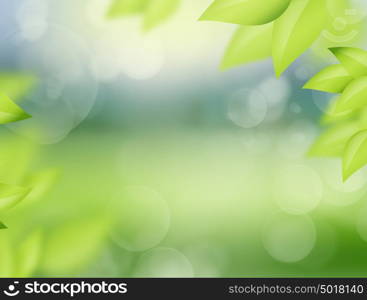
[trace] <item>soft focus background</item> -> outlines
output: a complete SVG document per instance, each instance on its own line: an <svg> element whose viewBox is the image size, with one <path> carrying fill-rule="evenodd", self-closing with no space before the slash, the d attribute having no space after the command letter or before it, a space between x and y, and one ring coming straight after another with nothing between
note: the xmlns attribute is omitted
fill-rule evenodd
<svg viewBox="0 0 367 300"><path fill-rule="evenodd" d="M106 19L109 0L1 0L0 5L0 87L21 105L33 118L0 128L0 182L29 184L33 192L18 206L0 215L10 229L0 231L0 276L125 276L142 277L305 276L367 276L367 172L364 168L343 184L340 160L307 158L307 150L320 131L318 121L332 97L325 94L302 90L302 85L323 66L333 61L320 42L300 59L279 79L275 78L270 60L222 72L217 69L227 44L236 26L220 23L196 21L211 0L182 0L176 13L155 29L143 31L140 16ZM324 32L324 41L355 42L359 27L365 20L366 7L363 1L353 1L360 6L359 11L347 10L345 16L336 16L334 32ZM366 44L361 36L358 45Z"/></svg>

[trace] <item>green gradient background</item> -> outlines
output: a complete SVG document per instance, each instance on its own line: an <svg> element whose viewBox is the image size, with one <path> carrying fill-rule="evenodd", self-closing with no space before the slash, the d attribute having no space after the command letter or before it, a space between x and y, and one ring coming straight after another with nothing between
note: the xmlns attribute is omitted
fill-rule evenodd
<svg viewBox="0 0 367 300"><path fill-rule="evenodd" d="M112 76L97 78L99 89L95 104L87 118L57 143L45 144L20 137L14 128L1 128L1 180L12 182L44 170L36 184L35 193L13 209L0 214L1 219L10 228L0 231L0 276L19 276L19 265L31 264L26 276L169 277L200 277L367 276L367 173L362 169L343 185L339 160L306 158L307 149L319 132L318 120L329 99L321 94L301 90L303 83L330 60L326 58L322 64L319 53L310 52L292 66L281 79L275 81L270 60L224 72L217 70L226 43L234 27L223 24L195 22L210 1L193 1L187 0L177 15L148 35L162 40L165 63L147 78L137 80L131 67L115 74L102 62L99 69ZM112 23L104 20L97 4L93 11L101 14L92 26L85 12L90 10L84 1L61 1L57 4L45 1L48 5L48 22L58 23L76 33L90 46L108 32L113 43L102 42L104 55L126 54L134 35L145 36L137 30L139 19L134 17ZM7 32L12 31L21 2L4 1L2 28ZM18 71L16 52L4 51L0 56L2 70ZM131 58L144 76L144 66L137 63L155 64L148 47L143 53ZM261 106L248 106L253 91L268 110L262 117ZM21 244L34 232L39 232L41 238L29 246ZM260 119L247 129L237 123L252 117ZM86 84L78 87L77 91L80 95L91 87ZM20 247L26 247L27 259L19 255ZM98 58L91 46L91 62ZM231 109L232 101L236 102L235 110Z"/></svg>

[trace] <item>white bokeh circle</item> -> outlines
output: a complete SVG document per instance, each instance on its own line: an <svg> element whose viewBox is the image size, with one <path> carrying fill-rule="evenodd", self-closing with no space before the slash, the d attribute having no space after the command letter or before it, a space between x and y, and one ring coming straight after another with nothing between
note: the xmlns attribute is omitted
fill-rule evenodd
<svg viewBox="0 0 367 300"><path fill-rule="evenodd" d="M265 119L268 111L268 105L266 97L263 93L256 89L249 89L245 88L235 92L230 96L228 106L228 116L231 121L235 124L243 128L247 129L256 127L262 123Z"/></svg>
<svg viewBox="0 0 367 300"><path fill-rule="evenodd" d="M156 246L165 238L170 226L170 212L167 203L158 192L148 187L142 186L131 186L125 188L115 196L109 207L111 216L115 221L115 225L111 232L111 237L113 241L123 248L130 251L144 251Z"/></svg>
<svg viewBox="0 0 367 300"><path fill-rule="evenodd" d="M194 272L191 263L187 258L187 257L177 250L170 248L162 248L153 249L143 254L140 258L136 266L134 273L134 277L155 278L177 278L194 277Z"/></svg>
<svg viewBox="0 0 367 300"><path fill-rule="evenodd" d="M320 175L313 169L305 165L296 164L294 165L287 165L279 168L274 175L273 184L273 198L280 209L289 213L298 214L302 214L307 213L315 209L321 201L323 197L323 185Z"/></svg>
<svg viewBox="0 0 367 300"><path fill-rule="evenodd" d="M312 219L306 215L293 215L282 213L278 213L270 219L270 220L265 226L263 230L263 246L270 256L281 262L290 263L294 263L302 260L310 254L316 243L316 230Z"/></svg>
<svg viewBox="0 0 367 300"><path fill-rule="evenodd" d="M46 32L36 39L26 39L22 31L16 31L0 43L0 50L13 52L13 58L16 70L20 72L25 72L35 76L37 83L34 89L27 94L20 104L33 117L23 121L7 125L12 131L41 143L56 143L65 137L87 117L96 100L98 84L90 64L92 57L82 39L68 30L57 25L49 25Z"/></svg>

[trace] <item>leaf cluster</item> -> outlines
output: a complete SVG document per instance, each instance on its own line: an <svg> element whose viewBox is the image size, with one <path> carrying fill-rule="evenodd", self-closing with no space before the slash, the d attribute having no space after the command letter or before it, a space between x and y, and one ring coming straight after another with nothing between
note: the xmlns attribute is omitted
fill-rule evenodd
<svg viewBox="0 0 367 300"><path fill-rule="evenodd" d="M226 69L243 64L258 61L272 56L275 71L278 77L321 36L323 32L327 32L333 22L333 12L329 8L331 3L338 10L342 10L346 6L347 0L215 0L199 19L204 20L218 21L242 25L235 33L231 41L225 54L221 65L222 69Z"/></svg>
<svg viewBox="0 0 367 300"><path fill-rule="evenodd" d="M358 170L367 164L367 51L358 48L346 47L330 48L330 50L341 63L329 66L322 70L307 82L304 88L326 92L340 94L330 105L322 122L330 127L316 140L309 153L314 156L332 156L341 157L343 161L343 176L345 180Z"/></svg>

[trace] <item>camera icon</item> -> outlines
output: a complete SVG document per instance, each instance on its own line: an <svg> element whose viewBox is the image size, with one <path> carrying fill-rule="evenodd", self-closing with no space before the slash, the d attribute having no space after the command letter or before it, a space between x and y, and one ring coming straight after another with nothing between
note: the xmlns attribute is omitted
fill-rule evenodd
<svg viewBox="0 0 367 300"><path fill-rule="evenodd" d="M13 297L18 295L20 292L17 288L16 290L16 285L20 283L18 281L14 281L14 283L9 285L7 290L5 290L3 291L5 295L10 296L8 297Z"/></svg>

